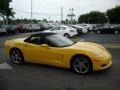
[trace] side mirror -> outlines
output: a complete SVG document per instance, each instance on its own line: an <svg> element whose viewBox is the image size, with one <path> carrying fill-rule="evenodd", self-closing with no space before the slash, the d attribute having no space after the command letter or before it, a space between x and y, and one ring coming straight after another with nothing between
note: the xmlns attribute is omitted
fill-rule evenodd
<svg viewBox="0 0 120 90"><path fill-rule="evenodd" d="M46 44L41 44L41 48L42 47L49 49L50 47Z"/></svg>

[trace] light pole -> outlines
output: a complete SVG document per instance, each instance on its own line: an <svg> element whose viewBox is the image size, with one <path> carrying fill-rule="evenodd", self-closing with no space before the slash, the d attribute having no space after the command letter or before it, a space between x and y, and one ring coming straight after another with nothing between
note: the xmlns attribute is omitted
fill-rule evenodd
<svg viewBox="0 0 120 90"><path fill-rule="evenodd" d="M72 8L68 10L72 11L71 12L71 25L73 22L73 10L75 9Z"/></svg>
<svg viewBox="0 0 120 90"><path fill-rule="evenodd" d="M33 4L32 0L31 1L31 25L33 22L33 15L32 8L33 8L32 4Z"/></svg>
<svg viewBox="0 0 120 90"><path fill-rule="evenodd" d="M70 10L70 14L66 15L71 18L71 24L73 24L73 18L75 15L74 13L73 15L73 10L75 9L71 8L68 10Z"/></svg>
<svg viewBox="0 0 120 90"><path fill-rule="evenodd" d="M61 7L61 23L62 25L63 17L63 7Z"/></svg>

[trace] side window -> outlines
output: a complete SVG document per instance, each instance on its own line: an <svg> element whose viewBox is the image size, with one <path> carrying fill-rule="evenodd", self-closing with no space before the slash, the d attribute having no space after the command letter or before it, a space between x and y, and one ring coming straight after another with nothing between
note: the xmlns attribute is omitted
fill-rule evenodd
<svg viewBox="0 0 120 90"><path fill-rule="evenodd" d="M52 47L55 47L55 45L50 42L46 39L41 37L33 37L29 38L27 41L24 42L26 42L38 45L45 44L46 44Z"/></svg>
<svg viewBox="0 0 120 90"><path fill-rule="evenodd" d="M66 30L66 28L64 27L60 27L60 30Z"/></svg>
<svg viewBox="0 0 120 90"><path fill-rule="evenodd" d="M47 44L47 43L46 39L42 38L40 38L40 44Z"/></svg>
<svg viewBox="0 0 120 90"><path fill-rule="evenodd" d="M58 27L55 27L50 30L58 30Z"/></svg>
<svg viewBox="0 0 120 90"><path fill-rule="evenodd" d="M40 44L40 41L41 37L31 37L30 42L31 43L36 44Z"/></svg>

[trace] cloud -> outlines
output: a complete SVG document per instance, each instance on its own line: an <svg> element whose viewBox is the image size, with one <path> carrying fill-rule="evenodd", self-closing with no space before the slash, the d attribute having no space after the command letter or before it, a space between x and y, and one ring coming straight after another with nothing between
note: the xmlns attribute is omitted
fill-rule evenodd
<svg viewBox="0 0 120 90"><path fill-rule="evenodd" d="M95 10L98 10L104 12L108 9L115 7L116 5L120 5L120 0L32 0L33 2L33 15L34 17L32 18L39 19L45 18L48 19L50 15L51 19L58 20L60 20L61 6L62 6L64 10L63 9L64 13L64 19L68 18L67 17L68 12L69 14L69 9L72 8L74 8L74 13L76 14L76 18L78 18L79 15L85 13ZM30 14L31 0L13 0L12 4L11 2L11 7L13 7L15 12L16 12L16 13L15 17L18 18L30 18Z"/></svg>

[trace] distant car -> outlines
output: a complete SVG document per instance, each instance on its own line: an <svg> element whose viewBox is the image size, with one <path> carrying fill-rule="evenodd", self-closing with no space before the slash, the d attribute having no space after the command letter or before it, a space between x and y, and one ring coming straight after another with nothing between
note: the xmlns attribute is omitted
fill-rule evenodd
<svg viewBox="0 0 120 90"><path fill-rule="evenodd" d="M23 26L24 25L17 25L16 28L17 32L23 33L28 31L24 29Z"/></svg>
<svg viewBox="0 0 120 90"><path fill-rule="evenodd" d="M5 27L2 25L0 25L0 34L6 34L6 32L7 32Z"/></svg>
<svg viewBox="0 0 120 90"><path fill-rule="evenodd" d="M8 34L15 34L17 32L16 27L16 25L5 25L6 30Z"/></svg>
<svg viewBox="0 0 120 90"><path fill-rule="evenodd" d="M51 32L60 34L68 38L71 37L73 37L78 34L76 29L73 28L68 26L62 25L54 27L52 29L46 30L42 32Z"/></svg>
<svg viewBox="0 0 120 90"><path fill-rule="evenodd" d="M98 34L103 33L112 33L116 34L120 33L120 28L115 27L103 28L105 27L101 27L95 30L93 31Z"/></svg>
<svg viewBox="0 0 120 90"><path fill-rule="evenodd" d="M65 37L59 34L42 32L43 33L40 33L34 34L27 38L15 39L11 40L7 40L5 43L5 50L8 57L10 57L12 62L16 64L20 64L24 62L30 62L34 63L51 65L66 68L71 68L71 69L79 74L85 74L91 72L91 71L102 70L106 69L110 67L112 63L112 58L108 50L106 49L102 46L98 44L90 42L78 42L76 43Z"/></svg>
<svg viewBox="0 0 120 90"><path fill-rule="evenodd" d="M71 25L71 27L75 28L77 30L78 34L84 34L88 33L88 32L87 28L83 27L84 26L75 25Z"/></svg>
<svg viewBox="0 0 120 90"><path fill-rule="evenodd" d="M94 28L95 27L91 24L79 24L77 25L82 26L86 28L87 30L92 31Z"/></svg>

